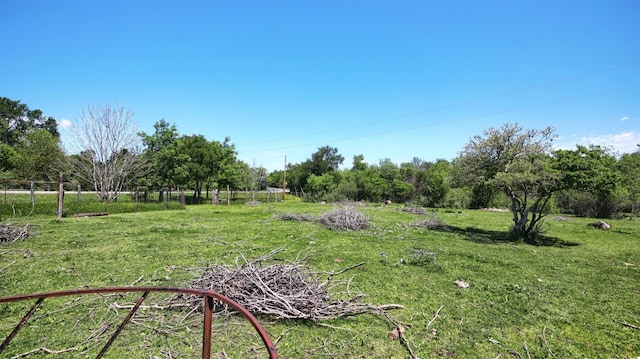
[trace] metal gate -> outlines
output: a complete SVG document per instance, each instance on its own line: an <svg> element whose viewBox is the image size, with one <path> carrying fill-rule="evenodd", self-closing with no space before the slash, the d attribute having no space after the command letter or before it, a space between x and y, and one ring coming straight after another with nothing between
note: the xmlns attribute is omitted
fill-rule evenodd
<svg viewBox="0 0 640 359"><path fill-rule="evenodd" d="M202 359L211 359L212 311L215 300L221 301L236 310L248 320L258 333L264 344L270 358L274 359L278 358L275 347L265 330L254 316L245 308L231 299L212 290L203 290L187 288L159 287L110 287L108 288L70 290L6 297L0 298L0 303L14 302L35 299L36 301L13 330L5 339L0 346L0 354L5 350L21 329L28 321L45 299L55 297L85 295L90 294L123 293L141 292L142 294L116 330L95 358L102 358L123 329L129 322L144 301L151 292L166 292L188 294L203 297L203 336Z"/></svg>

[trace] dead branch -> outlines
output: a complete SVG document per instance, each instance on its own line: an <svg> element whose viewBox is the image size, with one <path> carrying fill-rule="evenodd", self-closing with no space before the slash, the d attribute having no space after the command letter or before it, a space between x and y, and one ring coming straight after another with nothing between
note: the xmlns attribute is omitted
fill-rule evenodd
<svg viewBox="0 0 640 359"><path fill-rule="evenodd" d="M49 354L59 354L79 349L76 347L59 350L52 350L45 347L40 347L35 349L34 349L27 352L16 355L12 357L11 358L11 359L15 359L29 355L40 351Z"/></svg>
<svg viewBox="0 0 640 359"><path fill-rule="evenodd" d="M0 273L2 272L17 262L18 261L13 260L15 261L13 261L4 267L2 268L0 268Z"/></svg>
<svg viewBox="0 0 640 359"><path fill-rule="evenodd" d="M75 265L75 261L73 264L72 262L72 269L77 278L81 281L86 288L91 289L91 288L83 278L78 272L76 269Z"/></svg>
<svg viewBox="0 0 640 359"><path fill-rule="evenodd" d="M527 354L528 359L531 359L531 357L527 344L525 339L524 344L524 348Z"/></svg>
<svg viewBox="0 0 640 359"><path fill-rule="evenodd" d="M620 322L621 325L628 327L633 329L640 330L640 326L638 326L628 323L624 322Z"/></svg>
<svg viewBox="0 0 640 359"><path fill-rule="evenodd" d="M497 345L504 350L508 351L509 353L518 359L522 359L522 355L520 353L513 349L503 346L499 341L492 338L487 339L492 343Z"/></svg>
<svg viewBox="0 0 640 359"><path fill-rule="evenodd" d="M546 326L544 326L543 329L542 333L540 337L541 340L544 345L547 349L550 355L554 357L556 357L556 356L551 350L547 341L546 336Z"/></svg>
<svg viewBox="0 0 640 359"><path fill-rule="evenodd" d="M395 326L393 332L398 334L401 342L405 347L409 353L412 359L418 359L418 358L413 351L409 342L404 335L404 326L391 317L385 312L378 313L386 318L390 322Z"/></svg>
<svg viewBox="0 0 640 359"><path fill-rule="evenodd" d="M140 277L129 285L130 286L132 287L143 279L144 275L141 275Z"/></svg>
<svg viewBox="0 0 640 359"><path fill-rule="evenodd" d="M430 326L439 316L440 311L443 309L444 305L441 305L433 317L428 323L426 327L427 331L428 330Z"/></svg>
<svg viewBox="0 0 640 359"><path fill-rule="evenodd" d="M103 216L107 216L108 214L108 212L94 212L92 213L80 213L74 214L73 218L90 217Z"/></svg>

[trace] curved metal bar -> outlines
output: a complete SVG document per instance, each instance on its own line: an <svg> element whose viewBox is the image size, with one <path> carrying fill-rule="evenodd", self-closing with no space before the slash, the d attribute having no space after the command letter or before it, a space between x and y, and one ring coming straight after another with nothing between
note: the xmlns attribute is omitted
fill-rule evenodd
<svg viewBox="0 0 640 359"><path fill-rule="evenodd" d="M94 289L90 288L39 293L15 296L0 297L0 303L6 303L33 299L37 299L40 303L46 298L76 295L111 293L152 292L165 292L189 294L203 297L204 301L204 321L205 323L203 331L203 358L210 358L211 322L211 308L213 304L212 299L218 300L230 306L242 314L251 324L260 336L269 353L270 359L277 359L278 357L275 347L268 334L255 317L254 315L241 305L229 298L212 290L195 289L191 288L163 287L108 287ZM6 347L20 328L17 327L3 343L2 350ZM24 325L25 320L19 324Z"/></svg>

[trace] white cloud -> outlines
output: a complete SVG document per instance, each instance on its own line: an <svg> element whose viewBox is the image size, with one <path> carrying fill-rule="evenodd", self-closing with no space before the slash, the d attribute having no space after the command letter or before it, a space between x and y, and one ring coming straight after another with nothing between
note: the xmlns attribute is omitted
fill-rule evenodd
<svg viewBox="0 0 640 359"><path fill-rule="evenodd" d="M616 134L608 134L585 136L580 137L574 136L570 139L562 139L555 145L556 149L575 149L577 145L585 145L583 146L595 145L612 148L619 153L631 153L637 151L637 145L640 144L640 132L628 131L627 131Z"/></svg>
<svg viewBox="0 0 640 359"><path fill-rule="evenodd" d="M58 124L61 128L66 129L72 126L72 122L70 120L66 119L62 119Z"/></svg>
<svg viewBox="0 0 640 359"><path fill-rule="evenodd" d="M629 117L627 116L625 116L619 119L621 120L618 121L623 122L629 120Z"/></svg>

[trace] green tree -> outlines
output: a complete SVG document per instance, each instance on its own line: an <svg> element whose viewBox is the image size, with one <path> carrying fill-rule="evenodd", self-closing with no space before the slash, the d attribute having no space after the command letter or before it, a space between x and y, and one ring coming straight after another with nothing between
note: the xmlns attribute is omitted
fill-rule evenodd
<svg viewBox="0 0 640 359"><path fill-rule="evenodd" d="M344 157L338 153L338 149L328 146L324 146L319 148L316 152L312 154L310 162L310 169L312 174L319 175L332 171L336 171L343 162L344 161Z"/></svg>
<svg viewBox="0 0 640 359"><path fill-rule="evenodd" d="M179 133L175 125L169 123L162 119L154 124L155 132L150 135L143 132L139 133L145 148L145 155L148 159L151 168L147 179L152 187L159 188L160 192L159 201L164 201L164 190L171 187L177 183L184 183L188 176L184 165L189 159L188 155L180 151L180 140Z"/></svg>
<svg viewBox="0 0 640 359"><path fill-rule="evenodd" d="M621 208L619 192L620 174L617 169L617 160L610 150L597 146L577 146L576 150L558 150L555 154L557 161L556 168L564 174L565 187L571 192L565 193L564 207L568 207L575 215L605 218L613 216Z"/></svg>
<svg viewBox="0 0 640 359"><path fill-rule="evenodd" d="M443 159L439 159L434 163L430 163L423 172L425 174L420 178L423 178L425 191L425 195L427 199L427 205L431 207L438 207L443 206L446 197L449 190L452 172L452 166L450 162Z"/></svg>
<svg viewBox="0 0 640 359"><path fill-rule="evenodd" d="M42 129L48 131L54 138L59 138L59 133L57 129L57 121L52 117L45 117L40 109L30 110L27 105L5 97L0 97L0 141L11 146L17 145L18 141L30 131Z"/></svg>
<svg viewBox="0 0 640 359"><path fill-rule="evenodd" d="M492 128L479 135L474 136L464 147L456 161L463 183L486 186L500 189L510 199L513 218L512 234L528 243L535 243L537 235L541 232L541 223L549 200L553 194L562 188L560 173L552 167L553 162L550 156L551 142L554 137L554 130L550 127L540 130L523 130L519 124L508 124L498 129Z"/></svg>
<svg viewBox="0 0 640 359"><path fill-rule="evenodd" d="M0 143L0 178L12 178L14 175L13 171L15 167L18 162L18 154L15 149L11 146L5 143Z"/></svg>
<svg viewBox="0 0 640 359"><path fill-rule="evenodd" d="M311 174L319 176L332 171L337 171L339 167L344 161L344 157L338 153L338 149L328 146L323 146L311 155L311 158L299 164L287 164L287 182L289 183L289 187L296 191L297 188L307 191L311 190L307 186L308 179Z"/></svg>
<svg viewBox="0 0 640 359"><path fill-rule="evenodd" d="M620 181L621 187L625 189L627 202L624 209L635 214L640 214L640 150L633 153L628 153L621 156L617 163L617 168L620 175Z"/></svg>
<svg viewBox="0 0 640 359"><path fill-rule="evenodd" d="M189 135L182 136L179 142L179 153L184 154L189 159L183 165L186 172L189 176L177 184L184 188L191 185L194 190L193 195L193 203L200 203L201 199L202 187L208 178L215 159L211 145L203 135Z"/></svg>
<svg viewBox="0 0 640 359"><path fill-rule="evenodd" d="M37 130L31 130L21 137L16 147L18 154L19 154L16 166L16 171L21 178L48 182L57 181L60 172L64 172L66 159L65 155L61 148L58 138L53 136L49 131L42 129Z"/></svg>
<svg viewBox="0 0 640 359"><path fill-rule="evenodd" d="M202 199L202 189L205 184L208 188L212 186L231 184L233 179L231 175L224 174L227 172L232 172L240 168L236 166L235 148L230 142L228 136L222 144L218 141L207 141L205 137L201 135L192 135L190 136L182 136L179 142L179 153L187 155L188 159L182 166L189 175L189 180L178 183L184 187L192 185L194 189L193 198L193 203L201 203Z"/></svg>

